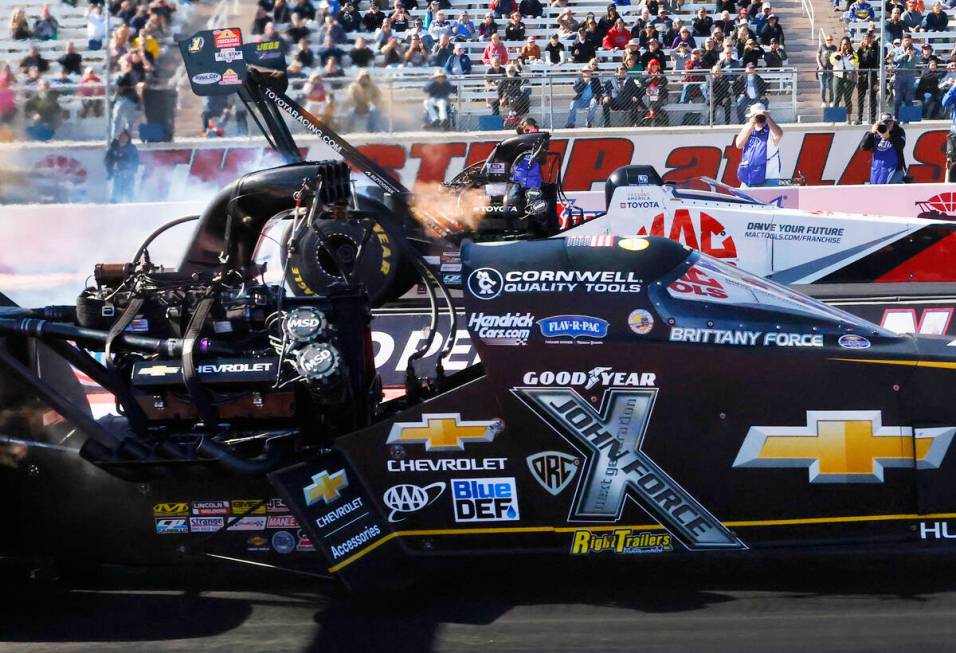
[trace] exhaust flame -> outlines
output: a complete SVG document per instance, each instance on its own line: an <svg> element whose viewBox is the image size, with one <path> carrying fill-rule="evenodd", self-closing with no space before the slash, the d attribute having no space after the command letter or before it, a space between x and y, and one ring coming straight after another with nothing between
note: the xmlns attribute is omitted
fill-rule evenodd
<svg viewBox="0 0 956 653"><path fill-rule="evenodd" d="M450 235L460 235L463 231L475 230L485 214L485 209L489 204L489 199L482 190L474 189L459 190L446 188L439 183L431 183L417 186L411 201L411 214L420 224L444 237Z"/></svg>

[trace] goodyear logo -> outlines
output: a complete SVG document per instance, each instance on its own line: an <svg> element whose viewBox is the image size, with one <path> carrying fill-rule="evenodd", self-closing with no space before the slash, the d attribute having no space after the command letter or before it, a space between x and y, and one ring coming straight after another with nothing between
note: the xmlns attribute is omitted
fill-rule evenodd
<svg viewBox="0 0 956 653"><path fill-rule="evenodd" d="M157 517L169 517L189 515L190 511L189 503L185 502L168 502L164 503L158 503L153 506L153 515Z"/></svg>
<svg viewBox="0 0 956 653"><path fill-rule="evenodd" d="M467 442L492 442L502 427L500 420L480 420L474 421L462 420L459 413L448 413L444 414L423 414L419 422L400 422L393 425L387 439L387 444L424 444L426 451L463 451Z"/></svg>
<svg viewBox="0 0 956 653"><path fill-rule="evenodd" d="M660 553L673 551L672 536L668 533L639 532L628 528L621 528L605 533L597 533L587 530L581 530L575 531L570 551L571 555L586 555L604 553L627 554L654 553Z"/></svg>
<svg viewBox="0 0 956 653"><path fill-rule="evenodd" d="M266 514L266 506L264 501L260 500L233 500L231 503L233 515L257 515Z"/></svg>
<svg viewBox="0 0 956 653"><path fill-rule="evenodd" d="M344 468L330 475L327 471L323 470L321 473L317 474L312 477L312 483L303 488L305 499L307 506L311 506L321 500L327 505L332 503L341 497L341 490L348 487L348 481Z"/></svg>
<svg viewBox="0 0 956 653"><path fill-rule="evenodd" d="M913 429L907 426L883 426L881 411L807 411L807 424L800 426L754 426L750 428L732 467L741 468L807 468L810 483L883 483L885 468L938 469L952 441L956 427L926 428Z"/></svg>

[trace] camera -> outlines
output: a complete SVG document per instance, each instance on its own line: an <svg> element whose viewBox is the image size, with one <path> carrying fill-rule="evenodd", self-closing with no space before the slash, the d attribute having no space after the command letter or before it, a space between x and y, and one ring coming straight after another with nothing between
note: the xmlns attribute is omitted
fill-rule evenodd
<svg viewBox="0 0 956 653"><path fill-rule="evenodd" d="M888 125L884 122L881 122L876 125L876 129L878 133L882 134L886 133L888 129Z"/></svg>

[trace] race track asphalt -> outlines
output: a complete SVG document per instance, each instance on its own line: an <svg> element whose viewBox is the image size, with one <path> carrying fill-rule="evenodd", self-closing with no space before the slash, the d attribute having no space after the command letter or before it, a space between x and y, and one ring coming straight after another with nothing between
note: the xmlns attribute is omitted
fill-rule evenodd
<svg viewBox="0 0 956 653"><path fill-rule="evenodd" d="M310 582L275 584L265 590L259 581L200 592L172 588L186 578L166 578L166 589L97 588L26 585L7 586L0 621L0 651L198 651L204 653L248 651L391 652L462 651L489 653L566 651L817 652L893 651L923 653L956 650L956 562L929 559L887 559L874 561L852 559L828 560L636 565L632 567L569 568L559 563L474 567L464 560L462 570L404 591L380 596L350 596L335 588L317 588Z"/></svg>

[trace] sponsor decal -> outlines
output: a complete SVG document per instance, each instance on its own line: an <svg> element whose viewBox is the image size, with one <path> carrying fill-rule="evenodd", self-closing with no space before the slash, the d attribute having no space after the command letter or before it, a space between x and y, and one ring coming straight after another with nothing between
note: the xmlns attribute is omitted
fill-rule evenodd
<svg viewBox="0 0 956 653"><path fill-rule="evenodd" d="M185 534L189 533L189 527L186 519L155 519L155 529L157 534Z"/></svg>
<svg viewBox="0 0 956 653"><path fill-rule="evenodd" d="M188 52L192 54L196 54L200 52L204 46L204 38L200 36L197 36L192 38L188 47Z"/></svg>
<svg viewBox="0 0 956 653"><path fill-rule="evenodd" d="M321 473L317 474L312 477L312 483L303 489L306 505L311 506L322 500L327 505L333 503L341 497L341 490L348 488L348 481L344 468L330 475L327 471L323 470Z"/></svg>
<svg viewBox="0 0 956 653"><path fill-rule="evenodd" d="M178 366L156 365L140 368L134 373L138 376L152 376L161 377L173 374L179 374L181 368Z"/></svg>
<svg viewBox="0 0 956 653"><path fill-rule="evenodd" d="M453 479L451 485L455 519L456 522L477 522L516 521L520 518L515 478L491 478Z"/></svg>
<svg viewBox="0 0 956 653"><path fill-rule="evenodd" d="M216 61L228 63L238 60L243 60L243 54L241 50L233 48L228 48L216 51L214 57Z"/></svg>
<svg viewBox="0 0 956 653"><path fill-rule="evenodd" d="M534 479L547 491L552 495L556 496L569 486L575 475L580 465L580 459L572 455L556 451L544 451L527 457L528 467Z"/></svg>
<svg viewBox="0 0 956 653"><path fill-rule="evenodd" d="M629 189L623 201L619 202L619 209L638 209L661 208L659 201L654 198L646 189Z"/></svg>
<svg viewBox="0 0 956 653"><path fill-rule="evenodd" d="M504 283L502 276L497 270L490 268L481 268L473 271L469 276L467 282L467 288L470 293L477 298L487 300L493 299L499 295L503 289Z"/></svg>
<svg viewBox="0 0 956 653"><path fill-rule="evenodd" d="M269 515L267 518L266 528L271 529L299 529L299 524L296 518L292 515Z"/></svg>
<svg viewBox="0 0 956 653"><path fill-rule="evenodd" d="M763 239L782 242L804 242L822 244L840 244L845 234L845 229L841 227L831 227L816 225L789 224L777 222L748 222L744 238L753 239Z"/></svg>
<svg viewBox="0 0 956 653"><path fill-rule="evenodd" d="M164 503L158 503L153 506L152 510L154 517L164 517L185 516L190 514L190 507L188 502L166 502Z"/></svg>
<svg viewBox="0 0 956 653"><path fill-rule="evenodd" d="M297 544L296 538L289 532L282 530L273 534L271 540L272 549L278 553L284 555L296 550Z"/></svg>
<svg viewBox="0 0 956 653"><path fill-rule="evenodd" d="M669 533L657 533L638 531L627 528L623 528L608 532L596 533L586 530L578 530L574 532L570 553L574 555L585 555L601 553L630 554L661 553L673 551L672 538Z"/></svg>
<svg viewBox="0 0 956 653"><path fill-rule="evenodd" d="M550 339L564 337L571 338L574 342L579 338L583 338L582 342L593 343L590 339L602 339L606 337L608 328L608 321L599 318L582 315L560 315L539 319L538 324L543 336Z"/></svg>
<svg viewBox="0 0 956 653"><path fill-rule="evenodd" d="M591 293L639 293L642 288L642 280L632 272L589 270L547 270L509 271L503 275L493 268L482 268L472 272L469 276L467 286L470 293L480 299L493 299L503 292L512 293L544 293L573 292L581 290Z"/></svg>
<svg viewBox="0 0 956 653"><path fill-rule="evenodd" d="M922 310L918 319L916 309L910 308L889 308L884 310L880 326L899 334L942 335L947 335L954 312L954 308L929 308Z"/></svg>
<svg viewBox="0 0 956 653"><path fill-rule="evenodd" d="M267 513L264 500L232 500L231 505L233 515L240 515L253 514L258 515Z"/></svg>
<svg viewBox="0 0 956 653"><path fill-rule="evenodd" d="M866 337L854 334L844 334L838 340L839 347L850 349L867 349L872 345Z"/></svg>
<svg viewBox="0 0 956 653"><path fill-rule="evenodd" d="M445 458L441 459L423 459L387 460L387 471L392 472L434 472L499 471L505 469L507 458L485 458L481 459L469 458Z"/></svg>
<svg viewBox="0 0 956 653"><path fill-rule="evenodd" d="M213 84L219 82L223 79L220 74L212 72L203 72L205 73L200 73L191 77L192 82L199 85L204 85Z"/></svg>
<svg viewBox="0 0 956 653"><path fill-rule="evenodd" d="M651 242L643 238L625 238L618 241L618 246L626 250L633 251L642 251L648 248Z"/></svg>
<svg viewBox="0 0 956 653"><path fill-rule="evenodd" d="M325 528L343 517L352 513L364 507L361 497L356 498L317 518L315 523L321 528Z"/></svg>
<svg viewBox="0 0 956 653"><path fill-rule="evenodd" d="M734 330L672 327L669 338L673 342L685 342L705 344L752 346L815 347L823 347L823 334L803 334L795 333Z"/></svg>
<svg viewBox="0 0 956 653"><path fill-rule="evenodd" d="M605 392L599 408L594 408L570 387L549 388L526 387L513 389L514 393L573 446L581 450L587 460L582 469L568 521L616 521L620 519L626 498L632 498L690 549L739 548L745 547L723 524L661 468L641 449L657 395L658 389L612 389Z"/></svg>
<svg viewBox="0 0 956 653"><path fill-rule="evenodd" d="M443 282L447 285L460 286L461 284L461 274L457 273L453 273L451 274L443 274L442 277Z"/></svg>
<svg viewBox="0 0 956 653"><path fill-rule="evenodd" d="M290 511L288 507L281 498L272 498L265 503L266 509L268 513L286 513Z"/></svg>
<svg viewBox="0 0 956 653"><path fill-rule="evenodd" d="M262 41L256 44L255 48L256 52L262 53L263 52L276 51L281 50L281 43L277 40L270 40L268 41Z"/></svg>
<svg viewBox="0 0 956 653"><path fill-rule="evenodd" d="M933 522L920 522L920 540L935 539L956 539L956 526L950 527L949 522L941 521Z"/></svg>
<svg viewBox="0 0 956 653"><path fill-rule="evenodd" d="M386 491L383 496L383 502L391 511L388 517L388 521L394 523L405 520L403 515L417 511L431 504L439 498L445 489L445 482L436 482L424 487L412 484L402 484L393 486Z"/></svg>
<svg viewBox="0 0 956 653"><path fill-rule="evenodd" d="M675 210L673 220L668 220L669 224L665 224L665 216L662 212L653 218L649 233L645 226L640 227L637 236L656 236L665 237L724 261L736 263L737 257L737 249L733 238L719 221L704 211L700 211L695 218L688 209L680 208Z"/></svg>
<svg viewBox="0 0 956 653"><path fill-rule="evenodd" d="M265 530L267 520L266 516L245 516L230 524L227 528L227 530L234 531L254 531Z"/></svg>
<svg viewBox="0 0 956 653"><path fill-rule="evenodd" d="M656 374L645 372L617 372L608 366L594 367L587 372L579 371L556 371L528 372L523 375L522 379L523 385L536 386L583 386L583 390L590 390L599 385L607 387L652 387L656 385Z"/></svg>
<svg viewBox="0 0 956 653"><path fill-rule="evenodd" d="M628 320L628 326L635 334L642 335L647 335L653 329L654 323L653 315L648 311L644 309L634 309L629 313Z"/></svg>
<svg viewBox="0 0 956 653"><path fill-rule="evenodd" d="M216 515L228 515L230 512L230 505L228 501L194 501L192 504L192 514L205 516Z"/></svg>
<svg viewBox="0 0 956 653"><path fill-rule="evenodd" d="M425 444L425 451L463 451L466 443L491 442L503 427L501 420L463 420L458 413L429 414L424 413L419 422L399 422L392 425L386 444Z"/></svg>
<svg viewBox="0 0 956 653"><path fill-rule="evenodd" d="M198 365L196 369L198 373L203 374L247 373L269 372L273 366L273 362L262 362L258 363L215 363Z"/></svg>
<svg viewBox="0 0 956 653"><path fill-rule="evenodd" d="M224 517L189 517L189 529L192 533L215 532L221 530L224 525Z"/></svg>
<svg viewBox="0 0 956 653"><path fill-rule="evenodd" d="M319 137L325 145L340 155L342 151L342 146L327 134L318 128L297 110L270 88L266 87L265 92L266 96L277 105L279 109L287 113L296 121L312 133ZM369 172L367 174L373 182L377 181L374 175Z"/></svg>
<svg viewBox="0 0 956 653"><path fill-rule="evenodd" d="M222 29L213 31L214 45L215 49L236 48L241 47L242 43L240 32L238 29Z"/></svg>
<svg viewBox="0 0 956 653"><path fill-rule="evenodd" d="M315 552L315 547L308 535L304 530L299 530L297 533L296 552Z"/></svg>
<svg viewBox="0 0 956 653"><path fill-rule="evenodd" d="M691 295L699 298L726 299L730 296L719 281L711 277L700 267L695 264L678 280L669 285L669 292L672 296L680 298L680 295Z"/></svg>
<svg viewBox="0 0 956 653"><path fill-rule="evenodd" d="M885 468L910 468L923 469L938 469L952 441L956 427L922 428L883 425L881 411L807 411L806 426L754 426L750 428L733 463L734 468L807 468L810 483L883 483Z"/></svg>
<svg viewBox="0 0 956 653"><path fill-rule="evenodd" d="M339 545L330 545L330 550L335 560L342 558L349 553L357 550L372 542L380 536L382 532L380 527L376 524L371 524L355 535L349 538Z"/></svg>
<svg viewBox="0 0 956 653"><path fill-rule="evenodd" d="M270 550L269 546L269 542L266 538L256 535L247 539L247 551L252 552L267 552Z"/></svg>
<svg viewBox="0 0 956 653"><path fill-rule="evenodd" d="M222 78L219 82L219 85L237 85L242 84L242 81L237 73L232 69L228 69L223 73Z"/></svg>
<svg viewBox="0 0 956 653"><path fill-rule="evenodd" d="M495 314L473 313L468 316L468 328L476 333L483 342L490 345L507 346L524 345L529 337L534 321L534 316L530 313L506 313L501 315Z"/></svg>
<svg viewBox="0 0 956 653"><path fill-rule="evenodd" d="M566 247L611 247L614 243L614 236L610 235L596 235L592 236L570 236L565 238Z"/></svg>

